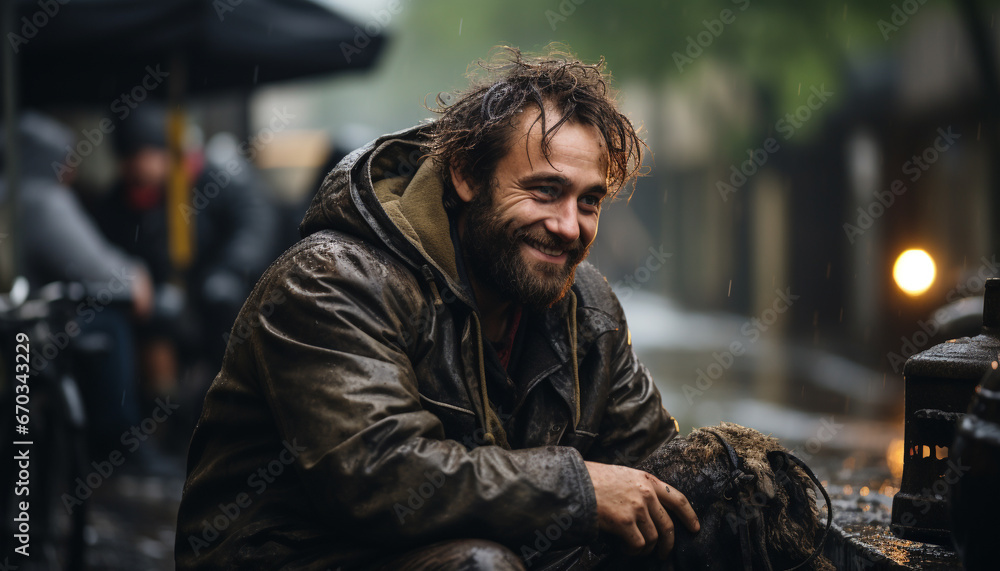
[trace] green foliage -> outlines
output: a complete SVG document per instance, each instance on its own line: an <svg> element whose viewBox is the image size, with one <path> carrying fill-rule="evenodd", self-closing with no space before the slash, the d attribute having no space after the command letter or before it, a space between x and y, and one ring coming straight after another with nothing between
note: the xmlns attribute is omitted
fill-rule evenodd
<svg viewBox="0 0 1000 571"><path fill-rule="evenodd" d="M394 42L379 73L378 89L403 90L406 100L399 104L411 110L415 99L427 96L429 106L438 92L460 89L466 84L464 74L470 63L487 55L493 46L507 44L535 51L554 41L566 44L582 59L592 61L604 56L618 83L642 81L655 91L692 84L704 70L714 67L751 88L737 94L748 98L757 125L732 129L722 135L724 147L745 145L773 128L774 122L805 103L812 85L839 93L846 93L845 72L851 62L896 50L910 30L904 26L885 37L878 21L890 21L895 6L920 0L850 0L844 1L754 0L403 0L402 18L393 23ZM942 0L925 0L918 10L940 9L951 4ZM806 139L822 122L809 121L798 140ZM836 98L816 115L832 112L842 99Z"/></svg>
<svg viewBox="0 0 1000 571"><path fill-rule="evenodd" d="M801 0L702 0L695 2L652 0L633 0L626 2L586 0L563 26L567 41L589 54L598 51L607 56L619 76L623 78L636 74L667 81L683 81L708 60L717 60L746 75L770 95L777 110L793 109L800 104L800 86L825 84L828 88L839 89L848 57L884 48L885 42L878 28L878 19L890 17L892 2L851 1L845 2L805 2ZM601 37L606 39L597 46L593 39Z"/></svg>

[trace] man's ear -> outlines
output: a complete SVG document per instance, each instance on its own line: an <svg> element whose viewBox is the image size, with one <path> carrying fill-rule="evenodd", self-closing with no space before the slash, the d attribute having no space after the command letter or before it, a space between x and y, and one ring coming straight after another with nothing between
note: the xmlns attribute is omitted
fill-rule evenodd
<svg viewBox="0 0 1000 571"><path fill-rule="evenodd" d="M462 176L458 169L453 164L449 168L449 173L456 193L461 201L467 203L473 199L475 193L471 182Z"/></svg>

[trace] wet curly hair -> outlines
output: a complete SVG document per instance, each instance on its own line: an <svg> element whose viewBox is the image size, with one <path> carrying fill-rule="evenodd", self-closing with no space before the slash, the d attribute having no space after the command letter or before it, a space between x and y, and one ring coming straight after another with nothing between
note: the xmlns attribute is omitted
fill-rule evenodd
<svg viewBox="0 0 1000 571"><path fill-rule="evenodd" d="M451 166L480 189L494 178L496 165L509 149L516 124L517 113L531 105L538 107L542 131L541 150L548 158L552 137L560 126L571 120L598 128L609 152L608 188L612 196L631 181L633 190L636 177L645 174L642 164L643 142L629 119L619 111L603 56L597 63L587 64L580 61L563 46L552 44L540 55L525 55L517 47L503 46L495 48L489 57L471 66L469 88L457 95L442 93L436 97L437 107L430 109L441 116L430 127L428 154L438 160L449 192L445 202L452 206L456 200L448 171ZM557 117L548 117L554 109Z"/></svg>

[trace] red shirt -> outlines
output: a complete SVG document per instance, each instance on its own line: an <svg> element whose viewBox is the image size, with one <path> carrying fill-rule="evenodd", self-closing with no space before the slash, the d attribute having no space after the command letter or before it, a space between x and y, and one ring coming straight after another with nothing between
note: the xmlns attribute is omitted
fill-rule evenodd
<svg viewBox="0 0 1000 571"><path fill-rule="evenodd" d="M518 305L512 318L511 323L507 333L504 338L495 348L500 361L505 370L509 370L509 364L513 349L514 341L522 314L522 307Z"/></svg>

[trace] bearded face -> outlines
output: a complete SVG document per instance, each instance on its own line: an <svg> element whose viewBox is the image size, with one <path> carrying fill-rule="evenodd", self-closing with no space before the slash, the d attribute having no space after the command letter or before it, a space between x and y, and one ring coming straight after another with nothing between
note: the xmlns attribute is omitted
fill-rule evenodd
<svg viewBox="0 0 1000 571"><path fill-rule="evenodd" d="M494 184L479 191L468 205L465 231L462 242L468 268L476 280L509 298L536 310L549 307L561 299L572 285L576 268L589 252L589 244L585 246L578 238L568 243L542 226L519 226L515 218L505 215L494 199L498 190ZM532 248L546 254L558 254L552 258L563 258L563 261L550 261L527 255L526 248Z"/></svg>
<svg viewBox="0 0 1000 571"><path fill-rule="evenodd" d="M573 282L575 269L585 257L596 235L601 206L609 191L607 184L609 157L603 138L597 127L570 120L549 134L549 144L543 149L541 123L538 110L526 109L514 130L507 152L498 160L489 182L475 183L453 169L451 173L456 194L466 204L460 231L463 251L472 281L493 291L503 301L515 301L536 309L550 307L564 296Z"/></svg>

